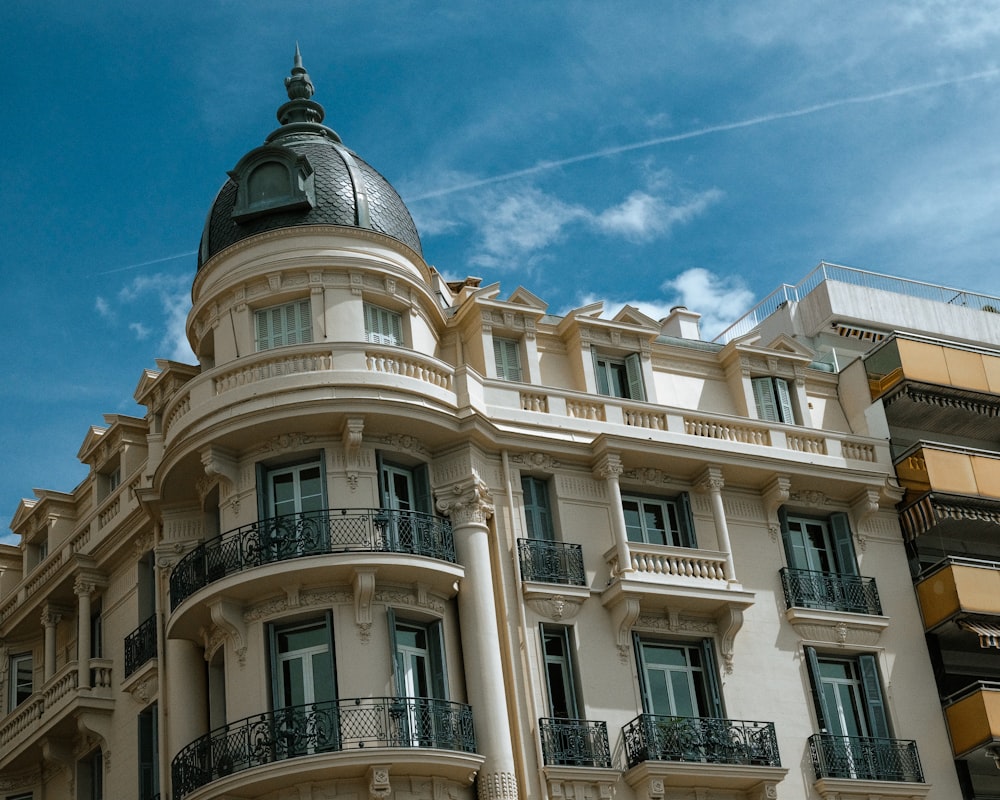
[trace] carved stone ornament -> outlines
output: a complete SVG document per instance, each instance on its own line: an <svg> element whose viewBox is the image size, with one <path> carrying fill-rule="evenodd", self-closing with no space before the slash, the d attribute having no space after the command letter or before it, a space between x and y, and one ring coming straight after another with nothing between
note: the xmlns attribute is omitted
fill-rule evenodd
<svg viewBox="0 0 1000 800"><path fill-rule="evenodd" d="M518 800L518 789L515 774L508 772L500 772L486 773L481 771L478 776L478 794L479 800Z"/></svg>
<svg viewBox="0 0 1000 800"><path fill-rule="evenodd" d="M386 444L396 449L407 451L419 454L426 454L427 450L423 443L414 436L403 434L391 434L383 437L382 441Z"/></svg>
<svg viewBox="0 0 1000 800"><path fill-rule="evenodd" d="M368 772L368 784L370 800L384 800L390 796L391 792L390 778L389 780L390 769L388 765L377 765L370 768Z"/></svg>
<svg viewBox="0 0 1000 800"><path fill-rule="evenodd" d="M577 616L584 600L578 597L568 597L562 594L554 594L550 596L536 596L528 598L527 602L530 608L540 615L557 622L571 620Z"/></svg>
<svg viewBox="0 0 1000 800"><path fill-rule="evenodd" d="M491 493L485 482L475 475L471 480L454 486L442 492L437 501L438 510L450 517L453 526L458 527L473 524L485 525L495 512Z"/></svg>
<svg viewBox="0 0 1000 800"><path fill-rule="evenodd" d="M515 454L510 457L510 462L523 468L545 470L551 470L559 465L559 461L546 453L536 452L529 452L531 453Z"/></svg>
<svg viewBox="0 0 1000 800"><path fill-rule="evenodd" d="M262 453L272 453L281 452L302 447L315 441L315 437L302 433L289 433L277 436L266 442L262 443L257 452Z"/></svg>

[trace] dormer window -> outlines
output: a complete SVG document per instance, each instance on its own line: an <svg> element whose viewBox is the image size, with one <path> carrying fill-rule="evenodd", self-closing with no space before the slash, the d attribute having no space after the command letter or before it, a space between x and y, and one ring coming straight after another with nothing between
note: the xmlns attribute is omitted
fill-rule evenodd
<svg viewBox="0 0 1000 800"><path fill-rule="evenodd" d="M312 168L307 158L282 147L264 146L248 153L229 174L237 188L237 195L232 214L234 220L241 222L266 213L311 208L315 206L314 176Z"/></svg>

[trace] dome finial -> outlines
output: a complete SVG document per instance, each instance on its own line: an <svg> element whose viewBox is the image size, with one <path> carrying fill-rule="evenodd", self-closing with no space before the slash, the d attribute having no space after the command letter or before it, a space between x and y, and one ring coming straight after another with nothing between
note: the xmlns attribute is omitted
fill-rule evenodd
<svg viewBox="0 0 1000 800"><path fill-rule="evenodd" d="M324 110L320 104L311 100L315 90L308 73L303 65L298 42L296 42L293 66L290 76L284 79L289 102L280 107L277 114L279 122L286 124L300 122L321 123L325 115Z"/></svg>

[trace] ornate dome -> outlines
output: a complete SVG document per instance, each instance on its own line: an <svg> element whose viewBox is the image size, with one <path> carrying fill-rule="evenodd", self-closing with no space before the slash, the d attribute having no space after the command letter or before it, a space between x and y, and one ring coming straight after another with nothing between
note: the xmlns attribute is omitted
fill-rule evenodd
<svg viewBox="0 0 1000 800"><path fill-rule="evenodd" d="M217 195L207 219L199 251L198 266L228 246L261 232L304 225L336 225L369 229L391 236L422 255L419 236L410 214L396 191L381 174L345 146L336 132L322 124L325 109L311 99L314 89L297 48L291 76L285 79L289 100L276 113L281 126L268 136L264 145L242 157Z"/></svg>

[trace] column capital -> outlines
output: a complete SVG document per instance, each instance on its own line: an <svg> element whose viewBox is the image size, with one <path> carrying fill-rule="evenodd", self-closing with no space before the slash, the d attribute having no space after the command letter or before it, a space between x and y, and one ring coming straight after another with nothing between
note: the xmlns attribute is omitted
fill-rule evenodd
<svg viewBox="0 0 1000 800"><path fill-rule="evenodd" d="M720 492L724 487L725 481L721 467L709 466L696 479L695 484L699 491L706 492Z"/></svg>
<svg viewBox="0 0 1000 800"><path fill-rule="evenodd" d="M107 578L101 573L95 570L86 570L81 572L75 577L73 587L74 593L78 596L88 596L98 589L107 586Z"/></svg>
<svg viewBox="0 0 1000 800"><path fill-rule="evenodd" d="M491 493L486 483L474 474L471 478L452 485L438 493L437 509L450 517L454 527L476 524L485 525L487 520L493 516L494 506Z"/></svg>
<svg viewBox="0 0 1000 800"><path fill-rule="evenodd" d="M600 455L593 465L593 473L596 477L606 479L619 479L624 470L620 456L616 453L605 453Z"/></svg>
<svg viewBox="0 0 1000 800"><path fill-rule="evenodd" d="M46 604L43 608L40 619L43 627L55 627L61 621L66 610L60 607L56 607Z"/></svg>

